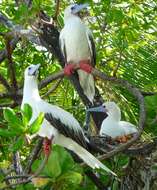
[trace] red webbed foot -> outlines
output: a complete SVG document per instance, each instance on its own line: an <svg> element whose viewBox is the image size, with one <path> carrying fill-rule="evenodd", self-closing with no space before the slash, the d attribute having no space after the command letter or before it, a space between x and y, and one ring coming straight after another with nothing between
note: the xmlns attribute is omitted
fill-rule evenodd
<svg viewBox="0 0 157 190"><path fill-rule="evenodd" d="M69 76L73 74L75 69L75 65L73 64L66 64L64 70L64 75Z"/></svg>
<svg viewBox="0 0 157 190"><path fill-rule="evenodd" d="M81 71L82 70L83 70L88 73L91 73L93 68L92 67L89 60L81 60L79 63Z"/></svg>
<svg viewBox="0 0 157 190"><path fill-rule="evenodd" d="M115 140L119 143L125 143L129 140L131 139L131 135L122 135L124 136L117 137Z"/></svg>
<svg viewBox="0 0 157 190"><path fill-rule="evenodd" d="M45 138L43 144L44 154L47 156L49 156L51 152L51 148L52 140L51 140L47 138Z"/></svg>

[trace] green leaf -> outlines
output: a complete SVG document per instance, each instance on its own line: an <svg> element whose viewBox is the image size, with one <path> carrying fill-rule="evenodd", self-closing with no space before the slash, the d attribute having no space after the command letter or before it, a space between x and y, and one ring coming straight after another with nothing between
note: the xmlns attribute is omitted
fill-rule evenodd
<svg viewBox="0 0 157 190"><path fill-rule="evenodd" d="M47 184L50 180L50 178L37 177L33 177L35 178L31 178L33 179L31 180L34 186L37 187L41 187Z"/></svg>
<svg viewBox="0 0 157 190"><path fill-rule="evenodd" d="M13 152L15 152L20 149L21 149L24 143L24 137L22 136L20 136L16 142L15 145L14 143L12 149L13 147L12 151L13 149Z"/></svg>
<svg viewBox="0 0 157 190"><path fill-rule="evenodd" d="M44 170L44 173L49 176L54 178L58 177L61 173L61 168L59 160L61 156L57 151L54 151L50 154L49 159Z"/></svg>
<svg viewBox="0 0 157 190"><path fill-rule="evenodd" d="M32 116L32 109L30 105L28 104L24 104L22 111L22 119L25 126L27 126Z"/></svg>
<svg viewBox="0 0 157 190"><path fill-rule="evenodd" d="M63 189L71 190L72 189L77 189L79 187L82 180L82 175L80 173L72 171L69 171L64 174L58 177L54 186L54 189L62 190Z"/></svg>
<svg viewBox="0 0 157 190"><path fill-rule="evenodd" d="M3 113L5 120L9 122L13 120L11 119L15 117L15 113L14 110L13 110L10 108L5 108L3 112Z"/></svg>
<svg viewBox="0 0 157 190"><path fill-rule="evenodd" d="M64 171L64 173L68 171L72 168L74 169L74 165L78 166L77 165L73 160L70 154L62 147L56 145L54 146L53 147L53 153L54 151L56 152L60 155L63 155L59 157L59 161L62 171L63 173Z"/></svg>
<svg viewBox="0 0 157 190"><path fill-rule="evenodd" d="M0 128L0 136L5 137L13 137L17 135L18 134L17 131L10 131L3 129Z"/></svg>
<svg viewBox="0 0 157 190"><path fill-rule="evenodd" d="M3 114L5 119L8 123L10 128L13 128L15 131L20 132L24 132L25 130L23 124L23 123L16 115L14 111L10 108L6 108L5 110L4 108Z"/></svg>
<svg viewBox="0 0 157 190"><path fill-rule="evenodd" d="M39 129L43 121L44 117L44 113L40 113L39 115L34 121L29 128L28 132L32 133L36 133Z"/></svg>

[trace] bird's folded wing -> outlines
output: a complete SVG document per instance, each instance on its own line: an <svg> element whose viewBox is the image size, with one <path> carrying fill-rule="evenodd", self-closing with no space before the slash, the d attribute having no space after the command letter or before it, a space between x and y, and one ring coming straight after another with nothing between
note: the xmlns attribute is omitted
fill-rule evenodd
<svg viewBox="0 0 157 190"><path fill-rule="evenodd" d="M73 128L72 126L68 126L66 125L58 118L52 117L54 116L50 113L46 113L45 115L45 119L55 128L62 134L67 137L71 138L72 139L79 144L85 148L87 148L87 141L88 143L87 139L83 133L82 130L78 129L78 130Z"/></svg>
<svg viewBox="0 0 157 190"><path fill-rule="evenodd" d="M63 33L64 35L64 30L62 30L60 34L59 41L59 43L60 49L65 60L66 63L67 61L67 57L65 44L65 40L63 36L64 36Z"/></svg>
<svg viewBox="0 0 157 190"><path fill-rule="evenodd" d="M91 55L91 62L93 67L95 67L96 63L96 50L94 41L92 33L87 27L86 29L86 34L89 46Z"/></svg>
<svg viewBox="0 0 157 190"><path fill-rule="evenodd" d="M129 134L137 133L138 131L135 125L132 124L128 122L124 121L120 121L119 124L120 127L123 128L124 131L126 135Z"/></svg>

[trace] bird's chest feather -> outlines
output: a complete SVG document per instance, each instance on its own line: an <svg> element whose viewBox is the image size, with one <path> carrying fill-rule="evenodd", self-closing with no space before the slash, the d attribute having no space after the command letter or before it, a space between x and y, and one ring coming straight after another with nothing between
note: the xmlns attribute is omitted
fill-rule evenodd
<svg viewBox="0 0 157 190"><path fill-rule="evenodd" d="M66 27L65 25L64 31L65 49L66 47L67 60L70 61L80 61L82 59L89 59L90 57L90 51L89 47L88 42L86 31L86 28L80 23L75 23L71 22L71 24L69 23Z"/></svg>
<svg viewBox="0 0 157 190"><path fill-rule="evenodd" d="M101 133L103 133L112 137L113 138L118 137L116 136L121 136L123 133L123 131L121 127L120 128L118 120L117 122L111 119L107 119L105 120L104 120L102 124L102 128Z"/></svg>

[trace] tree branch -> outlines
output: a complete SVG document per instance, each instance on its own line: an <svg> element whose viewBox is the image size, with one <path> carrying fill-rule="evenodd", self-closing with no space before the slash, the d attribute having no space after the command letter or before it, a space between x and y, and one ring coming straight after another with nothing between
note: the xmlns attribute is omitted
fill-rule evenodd
<svg viewBox="0 0 157 190"><path fill-rule="evenodd" d="M4 86L10 93L11 89L10 85L9 85L7 80L0 74L0 80L1 82Z"/></svg>
<svg viewBox="0 0 157 190"><path fill-rule="evenodd" d="M59 14L60 0L56 0L56 6L55 13L53 17L53 20L56 21L57 19L58 14Z"/></svg>
<svg viewBox="0 0 157 190"><path fill-rule="evenodd" d="M31 170L31 167L33 163L36 159L37 158L40 151L42 147L43 143L43 138L39 137L39 139L32 151L32 152L29 157L28 160L28 161L24 170L24 173L29 174Z"/></svg>
<svg viewBox="0 0 157 190"><path fill-rule="evenodd" d="M63 78L59 79L47 92L41 97L46 97L47 96L57 89L57 88L60 84Z"/></svg>
<svg viewBox="0 0 157 190"><path fill-rule="evenodd" d="M12 58L12 49L10 44L10 40L8 39L6 39L6 43L7 55L9 68L8 69L10 70L11 74L12 87L15 94L16 94L16 93L18 89L16 78L15 70L14 65Z"/></svg>
<svg viewBox="0 0 157 190"><path fill-rule="evenodd" d="M20 154L18 150L17 152L13 154L13 164L16 174L19 175L23 173L23 171L21 163Z"/></svg>
<svg viewBox="0 0 157 190"><path fill-rule="evenodd" d="M145 96L150 96L157 95L157 92L147 92L141 91L142 95Z"/></svg>
<svg viewBox="0 0 157 190"><path fill-rule="evenodd" d="M16 46L20 39L19 37L14 37L10 42L10 46L13 51L16 47ZM0 52L0 63L4 61L7 57L7 50L5 49L1 51Z"/></svg>

